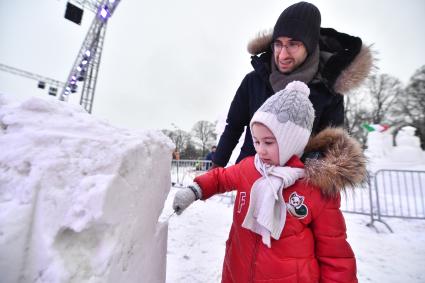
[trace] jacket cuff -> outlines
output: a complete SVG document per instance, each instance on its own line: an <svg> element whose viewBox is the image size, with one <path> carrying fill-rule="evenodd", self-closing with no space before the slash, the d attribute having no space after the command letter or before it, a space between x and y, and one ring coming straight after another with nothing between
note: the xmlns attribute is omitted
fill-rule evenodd
<svg viewBox="0 0 425 283"><path fill-rule="evenodd" d="M202 199L202 190L199 185L195 182L188 186L188 188L193 192L195 196L196 200Z"/></svg>

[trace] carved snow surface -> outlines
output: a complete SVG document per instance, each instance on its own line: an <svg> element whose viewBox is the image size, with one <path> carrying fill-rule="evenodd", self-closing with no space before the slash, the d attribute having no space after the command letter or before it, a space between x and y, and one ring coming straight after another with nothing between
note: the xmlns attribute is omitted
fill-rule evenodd
<svg viewBox="0 0 425 283"><path fill-rule="evenodd" d="M51 99L31 98L23 102L12 102L4 95L0 95L0 266L1 282L165 282L167 239L167 223L157 222L170 188L171 155L174 145L162 133L154 131L132 131L115 127L88 114L79 107Z"/></svg>

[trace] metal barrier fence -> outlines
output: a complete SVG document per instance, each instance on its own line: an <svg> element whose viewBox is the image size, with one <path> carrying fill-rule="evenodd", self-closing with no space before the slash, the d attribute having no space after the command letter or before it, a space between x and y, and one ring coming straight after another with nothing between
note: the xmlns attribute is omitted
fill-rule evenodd
<svg viewBox="0 0 425 283"><path fill-rule="evenodd" d="M363 186L356 187L354 190L349 189L341 194L341 209L343 212L359 214L367 215L371 215L371 200L369 186L366 184Z"/></svg>
<svg viewBox="0 0 425 283"><path fill-rule="evenodd" d="M172 185L178 187L186 187L190 185L195 177L204 173L210 169L212 165L212 161L200 160L172 160L171 175Z"/></svg>
<svg viewBox="0 0 425 283"><path fill-rule="evenodd" d="M186 187L190 185L195 177L202 174L207 172L212 166L212 162L204 160L172 160L171 173L171 179L173 187ZM219 200L231 205L234 203L235 197L235 192L230 192L217 195L221 199Z"/></svg>
<svg viewBox="0 0 425 283"><path fill-rule="evenodd" d="M341 210L344 212L366 215L370 216L371 222L366 225L376 229L374 222L381 222L392 232L391 227L381 218L388 217L419 219L425 219L425 171L403 170L379 170L373 173L369 172L368 182L364 186L355 188L355 190L349 190L341 195ZM191 184L195 177L206 172L212 165L211 161L197 160L173 160L171 169L172 185L178 187L186 187ZM220 196L227 198L229 203L233 203L235 198L235 193L227 193Z"/></svg>
<svg viewBox="0 0 425 283"><path fill-rule="evenodd" d="M381 217L387 217L417 219L425 219L425 207L424 203L425 189L425 171L403 170L377 170L371 177L369 184L372 202L374 204L371 215L371 227L376 220L382 223L392 232L391 228Z"/></svg>

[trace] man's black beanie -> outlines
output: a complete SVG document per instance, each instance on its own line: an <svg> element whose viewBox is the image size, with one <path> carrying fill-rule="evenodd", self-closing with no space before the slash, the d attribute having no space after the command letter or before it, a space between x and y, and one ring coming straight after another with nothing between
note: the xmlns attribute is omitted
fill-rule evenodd
<svg viewBox="0 0 425 283"><path fill-rule="evenodd" d="M308 54L311 54L315 49L319 42L321 18L321 14L317 7L310 3L306 2L299 2L288 7L281 13L274 27L272 39L273 41L282 36L288 37L303 42L307 50Z"/></svg>

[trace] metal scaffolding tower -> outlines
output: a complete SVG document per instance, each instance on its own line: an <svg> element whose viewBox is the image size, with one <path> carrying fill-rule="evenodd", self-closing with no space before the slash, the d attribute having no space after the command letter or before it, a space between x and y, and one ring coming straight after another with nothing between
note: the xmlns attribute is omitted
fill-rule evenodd
<svg viewBox="0 0 425 283"><path fill-rule="evenodd" d="M70 94L77 92L79 82L83 82L81 93L80 103L90 114L92 110L95 91L97 78L102 52L106 29L108 20L112 15L120 1L121 0L108 0L98 1L100 0L84 1L75 1L83 6L88 3L89 9L95 12L95 16L75 61L62 92L59 97L60 100L67 101Z"/></svg>
<svg viewBox="0 0 425 283"><path fill-rule="evenodd" d="M13 67L0 63L0 70L16 75L23 77L24 77L35 80L39 82L39 84L42 83L46 84L52 87L59 88L63 88L65 85L65 83L54 79L37 74L27 71Z"/></svg>

